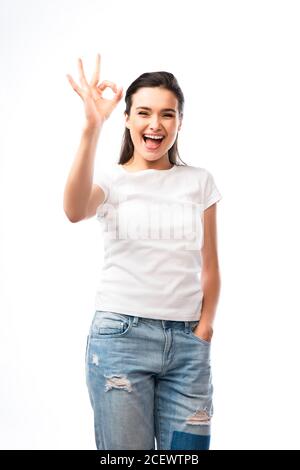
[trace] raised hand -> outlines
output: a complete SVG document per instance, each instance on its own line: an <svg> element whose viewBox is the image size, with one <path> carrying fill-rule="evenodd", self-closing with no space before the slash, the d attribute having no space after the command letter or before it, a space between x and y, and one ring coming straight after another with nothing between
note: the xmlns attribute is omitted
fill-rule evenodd
<svg viewBox="0 0 300 470"><path fill-rule="evenodd" d="M80 86L77 84L69 74L66 75L74 91L83 99L87 126L97 127L103 123L108 118L123 96L123 87L118 88L116 84L110 81L105 80L98 85L100 78L100 70L101 58L100 54L97 54L96 67L90 83L87 82L85 75L81 58L78 58L78 62ZM102 93L109 86L115 94L111 100L102 97Z"/></svg>

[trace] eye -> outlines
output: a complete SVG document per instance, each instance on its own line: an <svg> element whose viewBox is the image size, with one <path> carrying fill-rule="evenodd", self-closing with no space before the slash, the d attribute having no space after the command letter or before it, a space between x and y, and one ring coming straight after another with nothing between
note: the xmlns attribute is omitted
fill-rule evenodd
<svg viewBox="0 0 300 470"><path fill-rule="evenodd" d="M173 117L173 115L171 114L166 114L163 116L168 117ZM148 114L144 112L140 112L137 114L141 114L146 115Z"/></svg>

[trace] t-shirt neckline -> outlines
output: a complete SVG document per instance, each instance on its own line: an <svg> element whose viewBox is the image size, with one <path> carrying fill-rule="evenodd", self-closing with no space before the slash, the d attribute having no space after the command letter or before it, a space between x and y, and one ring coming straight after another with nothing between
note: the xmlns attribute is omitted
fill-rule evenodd
<svg viewBox="0 0 300 470"><path fill-rule="evenodd" d="M125 170L123 166L120 164L118 164L118 166L121 170L123 172L127 174L132 175L144 174L148 172L152 172L165 173L167 174L173 171L177 168L177 165L173 164L173 165L171 168L167 169L156 169L150 168L152 169L147 169L135 171L129 171Z"/></svg>

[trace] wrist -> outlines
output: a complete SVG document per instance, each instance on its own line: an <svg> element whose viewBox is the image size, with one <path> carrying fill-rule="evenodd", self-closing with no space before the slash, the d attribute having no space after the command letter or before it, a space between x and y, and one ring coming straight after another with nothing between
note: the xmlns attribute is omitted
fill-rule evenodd
<svg viewBox="0 0 300 470"><path fill-rule="evenodd" d="M83 126L83 130L84 132L92 134L95 133L95 134L99 133L105 121L104 120L104 119L98 122L98 123L93 125L89 123L85 122Z"/></svg>
<svg viewBox="0 0 300 470"><path fill-rule="evenodd" d="M200 321L197 326L194 332L208 341L210 341L213 335L213 328L211 324L202 322Z"/></svg>

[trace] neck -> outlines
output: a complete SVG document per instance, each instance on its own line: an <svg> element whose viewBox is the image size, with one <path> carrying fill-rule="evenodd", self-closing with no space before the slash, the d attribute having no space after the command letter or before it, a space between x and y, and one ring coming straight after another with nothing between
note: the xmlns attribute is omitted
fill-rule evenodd
<svg viewBox="0 0 300 470"><path fill-rule="evenodd" d="M130 171L136 171L149 169L166 170L172 168L174 165L170 163L168 156L169 155L166 155L161 158L155 161L151 161L145 160L146 159L140 157L140 158L132 156L129 161L124 164L123 166L130 168Z"/></svg>

